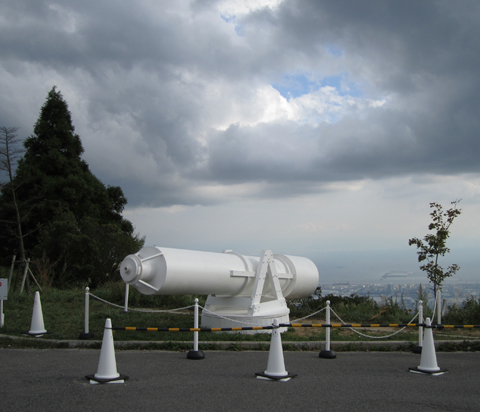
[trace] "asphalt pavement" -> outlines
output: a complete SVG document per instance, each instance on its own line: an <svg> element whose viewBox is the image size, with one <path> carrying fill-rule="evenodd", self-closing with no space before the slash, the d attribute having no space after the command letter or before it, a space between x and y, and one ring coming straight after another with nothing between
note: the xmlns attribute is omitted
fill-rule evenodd
<svg viewBox="0 0 480 412"><path fill-rule="evenodd" d="M419 366L420 355L410 353L354 352L338 353L336 360L320 359L317 352L284 352L285 369L299 375L287 382L257 380L254 372L262 372L267 368L268 352L247 352L208 351L204 360L188 360L185 352L141 351L115 351L117 371L130 377L124 384L91 385L85 376L97 372L100 351L83 349L0 349L0 411L7 411L200 411L359 411L480 411L480 353L437 353L438 367L448 369L448 373L438 376L420 375L409 372L409 367Z"/></svg>

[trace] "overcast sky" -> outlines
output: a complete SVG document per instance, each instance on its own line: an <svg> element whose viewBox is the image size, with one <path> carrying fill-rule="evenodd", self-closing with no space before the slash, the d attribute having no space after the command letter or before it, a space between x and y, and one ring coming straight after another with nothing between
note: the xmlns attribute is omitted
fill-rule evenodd
<svg viewBox="0 0 480 412"><path fill-rule="evenodd" d="M422 237L428 233L430 202L441 202L446 209L454 199L461 199L462 214L454 223L449 244L453 252L440 263L458 263L462 268L456 278L478 279L480 227L480 3L476 0L415 1L227 0L167 1L158 0L61 0L0 0L0 126L18 127L21 139L30 135L49 90L56 85L68 103L76 130L85 148L84 158L95 175L108 185L120 185L129 201L124 214L150 245L212 251L231 249L256 256L263 250L310 257L319 267L321 277L355 281L364 275L378 278L389 270L418 272L415 248L407 246L409 237Z"/></svg>

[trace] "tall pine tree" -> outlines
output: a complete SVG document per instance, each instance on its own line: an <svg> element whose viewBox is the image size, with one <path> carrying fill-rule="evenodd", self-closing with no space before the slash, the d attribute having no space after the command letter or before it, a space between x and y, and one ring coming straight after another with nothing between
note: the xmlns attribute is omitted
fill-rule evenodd
<svg viewBox="0 0 480 412"><path fill-rule="evenodd" d="M143 244L143 240L136 236L131 222L123 218L121 214L127 202L122 190L117 186L106 186L91 173L87 164L81 157L84 151L80 138L75 132L68 106L60 93L54 86L49 94L34 128L34 134L26 139L24 143L26 150L24 158L19 161L15 176L22 184L17 194L29 208L23 211L29 216L25 223L25 232L31 234L25 238L25 247L29 255L40 270L51 272L50 281L57 286L66 286L80 283L94 286L106 280L114 267L128 254L137 251ZM2 192L0 204L9 200Z"/></svg>

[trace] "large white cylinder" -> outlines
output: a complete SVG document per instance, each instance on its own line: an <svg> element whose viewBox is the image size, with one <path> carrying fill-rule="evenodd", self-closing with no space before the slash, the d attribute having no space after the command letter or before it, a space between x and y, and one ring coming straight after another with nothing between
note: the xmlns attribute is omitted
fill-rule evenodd
<svg viewBox="0 0 480 412"><path fill-rule="evenodd" d="M220 253L205 252L159 247L144 247L137 253L126 257L121 264L120 273L123 279L127 284L132 285L142 293L149 295L155 294L164 295L205 294L234 297L251 296L255 281L255 274L259 263L260 257L245 256L231 251ZM315 264L309 259L302 257L274 254L274 262L284 297L293 298L307 297L314 292L319 282L319 275ZM263 294L273 295L273 291L266 289Z"/></svg>

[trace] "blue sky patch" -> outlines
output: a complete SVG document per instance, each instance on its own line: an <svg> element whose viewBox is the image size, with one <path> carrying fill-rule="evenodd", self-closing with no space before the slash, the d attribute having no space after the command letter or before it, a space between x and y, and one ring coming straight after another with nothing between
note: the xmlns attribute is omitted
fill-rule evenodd
<svg viewBox="0 0 480 412"><path fill-rule="evenodd" d="M234 29L236 33L238 36L243 37L242 28L242 26L238 23L236 15L224 14L220 14L221 19L225 21L227 23L232 24L234 25Z"/></svg>
<svg viewBox="0 0 480 412"><path fill-rule="evenodd" d="M327 46L327 49L330 54L335 56L340 57L344 54L342 49L329 45L331 46Z"/></svg>
<svg viewBox="0 0 480 412"><path fill-rule="evenodd" d="M235 23L236 17L236 15L220 14L221 19L228 23Z"/></svg>
<svg viewBox="0 0 480 412"><path fill-rule="evenodd" d="M283 78L278 82L271 85L280 92L280 94L288 100L291 98L295 98L312 92L318 90L319 86L317 82L309 80L306 75L284 75Z"/></svg>
<svg viewBox="0 0 480 412"><path fill-rule="evenodd" d="M304 74L298 75L284 75L280 81L272 84L272 87L279 91L282 96L288 100L292 98L296 98L316 91L322 87L329 86L334 87L339 95L344 96L360 97L362 93L357 84L349 80L348 73L342 73L339 75L325 77L319 82L311 79Z"/></svg>
<svg viewBox="0 0 480 412"><path fill-rule="evenodd" d="M321 83L321 87L328 86L334 87L337 91L339 95L343 96L347 96L358 97L362 96L362 92L359 85L349 80L348 73L341 73L343 74L323 78Z"/></svg>

